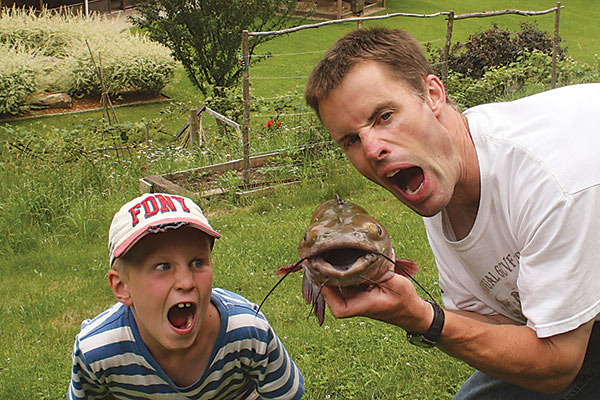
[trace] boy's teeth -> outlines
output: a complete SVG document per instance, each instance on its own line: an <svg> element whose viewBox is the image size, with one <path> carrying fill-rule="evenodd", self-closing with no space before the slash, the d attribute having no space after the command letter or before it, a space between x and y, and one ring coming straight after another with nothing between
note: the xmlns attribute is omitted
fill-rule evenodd
<svg viewBox="0 0 600 400"><path fill-rule="evenodd" d="M193 305L190 303L180 303L176 306L179 308L189 308Z"/></svg>

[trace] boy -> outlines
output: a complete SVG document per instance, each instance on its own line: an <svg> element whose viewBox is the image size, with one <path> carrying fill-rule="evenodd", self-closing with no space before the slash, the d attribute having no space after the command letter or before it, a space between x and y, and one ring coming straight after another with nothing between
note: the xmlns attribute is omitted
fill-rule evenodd
<svg viewBox="0 0 600 400"><path fill-rule="evenodd" d="M109 284L119 302L93 319L84 321L74 345L72 377L68 392L68 399L137 399L141 398L190 399L299 399L304 393L303 377L262 313L256 314L257 306L238 295L223 289L212 288L212 267L211 252L215 239L221 235L213 230L199 207L188 198L167 194L146 194L127 203L115 214L109 232Z"/></svg>

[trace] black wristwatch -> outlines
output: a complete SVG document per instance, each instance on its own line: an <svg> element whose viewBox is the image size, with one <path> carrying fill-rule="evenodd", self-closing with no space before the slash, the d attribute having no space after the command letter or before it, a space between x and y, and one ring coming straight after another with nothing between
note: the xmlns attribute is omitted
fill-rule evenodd
<svg viewBox="0 0 600 400"><path fill-rule="evenodd" d="M421 334L416 334L407 332L407 338L410 343L421 347L430 348L436 345L440 338L445 319L445 315L443 309L436 303L432 301L425 300L432 305L434 312L434 317L431 325L425 333Z"/></svg>

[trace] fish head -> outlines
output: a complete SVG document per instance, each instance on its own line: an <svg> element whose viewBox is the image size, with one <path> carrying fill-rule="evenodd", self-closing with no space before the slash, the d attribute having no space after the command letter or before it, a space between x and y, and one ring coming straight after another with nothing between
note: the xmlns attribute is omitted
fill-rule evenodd
<svg viewBox="0 0 600 400"><path fill-rule="evenodd" d="M300 257L304 260L302 264L308 277L315 282L336 286L350 286L370 281L378 282L387 278L387 273L393 271L395 265L377 254L383 254L392 259L394 255L390 237L385 227L369 214L361 207L350 202L342 200L337 195L335 199L323 203L315 210L309 226L305 231L298 248Z"/></svg>

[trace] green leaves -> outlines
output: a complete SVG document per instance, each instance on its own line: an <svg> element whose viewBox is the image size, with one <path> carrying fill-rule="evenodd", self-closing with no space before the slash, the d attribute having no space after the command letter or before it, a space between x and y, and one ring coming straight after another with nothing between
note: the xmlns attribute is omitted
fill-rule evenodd
<svg viewBox="0 0 600 400"><path fill-rule="evenodd" d="M33 12L18 11L4 11L0 16L0 57L3 61L0 65L0 114L21 114L28 109L28 96L34 92L63 92L76 97L101 96L102 88L97 67L101 65L107 91L112 96L122 91L134 91L158 94L173 78L176 64L167 48L140 35L133 34L128 30L122 30L110 20L99 17L84 19L80 16L62 16L44 13L37 17Z"/></svg>
<svg viewBox="0 0 600 400"><path fill-rule="evenodd" d="M212 88L234 87L238 84L241 74L239 66L239 54L241 50L241 34L243 30L260 31L279 29L284 27L297 5L297 0L207 0L191 2L186 0L140 0L135 4L141 16L133 20L137 25L148 31L150 37L169 47L177 60L181 61L191 81L207 96L213 93ZM271 40L275 36L256 36L249 39L249 53L253 54L254 50L259 43Z"/></svg>

